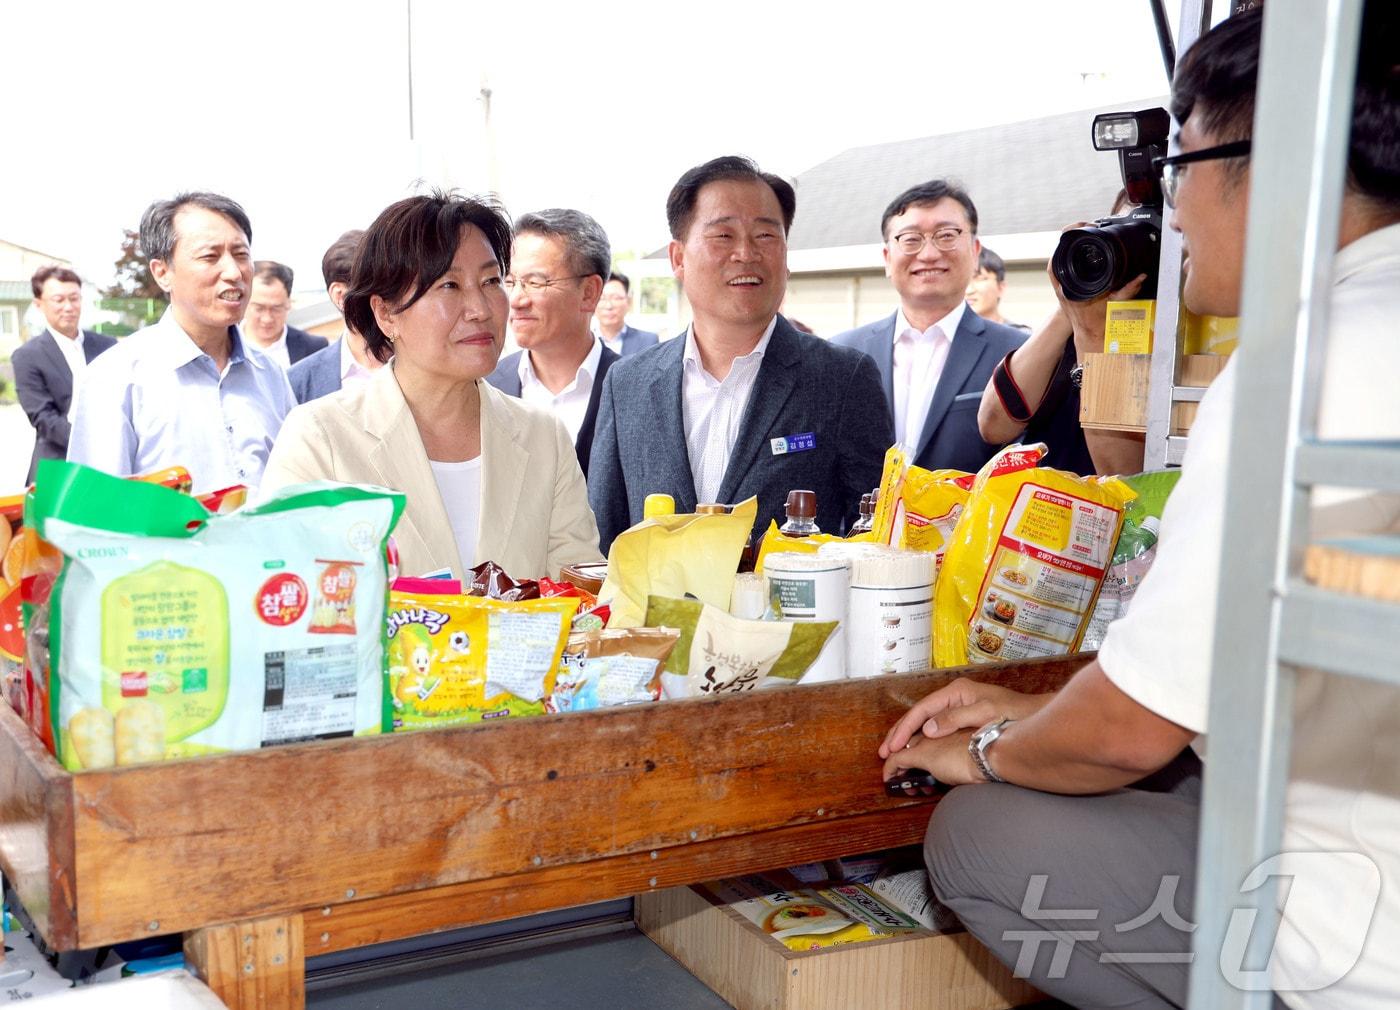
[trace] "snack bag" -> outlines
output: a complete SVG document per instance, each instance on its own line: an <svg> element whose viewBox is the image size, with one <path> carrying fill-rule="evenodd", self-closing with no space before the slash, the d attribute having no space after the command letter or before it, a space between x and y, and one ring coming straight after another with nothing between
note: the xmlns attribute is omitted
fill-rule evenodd
<svg viewBox="0 0 1400 1010"><path fill-rule="evenodd" d="M1080 648L1084 651L1095 651L1100 647L1109 624L1125 613L1137 587L1153 563L1162 513L1167 499L1180 476L1181 470L1161 470L1121 478L1138 496L1125 509L1122 528L1091 619Z"/></svg>
<svg viewBox="0 0 1400 1010"><path fill-rule="evenodd" d="M1079 649L1119 533L1124 507L1135 493L1118 478L1087 478L1036 466L1046 453L1044 444L1010 446L997 454L979 471L968 503L954 531L935 590L935 663L938 667L1069 654Z"/></svg>
<svg viewBox="0 0 1400 1010"><path fill-rule="evenodd" d="M886 938L920 929L920 923L883 900L866 886L859 884L839 884L818 888L789 888L765 875L751 875L702 885L714 897L762 929L789 949L796 951L814 950L836 945Z"/></svg>
<svg viewBox="0 0 1400 1010"><path fill-rule="evenodd" d="M661 670L681 635L675 628L631 628L598 630L571 634L565 648L553 691L546 703L546 711L554 713L657 701L661 693L660 678Z"/></svg>
<svg viewBox="0 0 1400 1010"><path fill-rule="evenodd" d="M646 626L679 628L680 636L663 669L661 680L664 698L690 697L752 690L756 688L795 684L814 662L839 622L800 622L743 620L715 607L693 601L652 596L648 601Z"/></svg>
<svg viewBox="0 0 1400 1010"><path fill-rule="evenodd" d="M947 544L967 502L976 476L959 470L944 469L931 471L911 465L907 470L900 491L902 515L890 545L903 548L935 553L936 569L941 566Z"/></svg>
<svg viewBox="0 0 1400 1010"><path fill-rule="evenodd" d="M551 694L571 621L580 603L577 597L507 601L471 596L391 592L387 624L388 654L387 692L392 707L391 728L396 731L455 725L502 717L543 714L545 698Z"/></svg>
<svg viewBox="0 0 1400 1010"><path fill-rule="evenodd" d="M872 522L871 539L873 543L889 545L897 539L896 531L902 518L901 513L903 508L902 495L903 482L909 467L909 452L901 445L895 444L886 451L881 481L875 501Z"/></svg>
<svg viewBox="0 0 1400 1010"><path fill-rule="evenodd" d="M211 515L196 500L158 485L121 480L73 463L41 462L31 518L38 535L62 552L62 570L49 598L49 713L58 759L72 771L380 732L383 724L384 606L387 589L385 542L403 507L403 495L381 489L321 482L285 488L264 504L229 515ZM342 568L355 572L334 642L316 633L312 586L329 571Z"/></svg>
<svg viewBox="0 0 1400 1010"><path fill-rule="evenodd" d="M610 547L606 580L598 594L598 600L611 605L608 628L636 627L645 624L649 596L682 597L688 595L727 612L733 583L744 546L752 532L757 508L756 497L734 506L728 514L682 514L649 518L618 535Z"/></svg>

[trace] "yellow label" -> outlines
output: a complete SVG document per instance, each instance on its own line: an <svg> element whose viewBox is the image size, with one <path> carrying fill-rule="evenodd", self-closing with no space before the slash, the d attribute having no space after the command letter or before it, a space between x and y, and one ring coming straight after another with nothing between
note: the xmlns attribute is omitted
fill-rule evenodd
<svg viewBox="0 0 1400 1010"><path fill-rule="evenodd" d="M206 572L162 560L111 582L101 594L102 708L115 716L114 745L118 764L158 759L157 740L160 750L214 724L223 711L229 692L229 618L226 592L217 578Z"/></svg>
<svg viewBox="0 0 1400 1010"><path fill-rule="evenodd" d="M1105 352L1113 354L1143 354L1151 352L1153 328L1155 316L1155 300L1135 300L1110 302L1107 307L1105 341Z"/></svg>
<svg viewBox="0 0 1400 1010"><path fill-rule="evenodd" d="M1071 508L1057 501L1036 495L1028 502L1024 513L1014 532L1014 536L1022 541L1036 544L1057 552L1063 552L1068 545L1073 523L1073 514Z"/></svg>

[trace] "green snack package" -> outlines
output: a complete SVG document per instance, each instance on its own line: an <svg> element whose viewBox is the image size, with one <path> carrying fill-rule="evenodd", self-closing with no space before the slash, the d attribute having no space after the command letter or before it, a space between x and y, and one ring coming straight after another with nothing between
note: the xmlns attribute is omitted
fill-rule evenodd
<svg viewBox="0 0 1400 1010"><path fill-rule="evenodd" d="M745 620L698 601L649 596L646 615L646 626L680 629L680 636L661 673L662 698L692 697L751 690L762 687L795 684L813 663L840 622L800 622Z"/></svg>
<svg viewBox="0 0 1400 1010"><path fill-rule="evenodd" d="M212 515L189 496L157 485L126 481L71 463L43 461L26 520L64 556L50 599L49 717L59 761L74 771L381 732L389 712L384 695L388 536L403 509L403 495L382 489L320 482L283 489L265 503L225 515Z"/></svg>

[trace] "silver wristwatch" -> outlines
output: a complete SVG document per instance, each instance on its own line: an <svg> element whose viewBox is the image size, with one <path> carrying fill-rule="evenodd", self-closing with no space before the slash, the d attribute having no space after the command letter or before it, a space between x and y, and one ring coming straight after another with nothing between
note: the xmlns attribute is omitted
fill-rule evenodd
<svg viewBox="0 0 1400 1010"><path fill-rule="evenodd" d="M987 752L992 744L1003 734L1005 727L1015 720L1004 717L987 724L973 734L968 745L969 752L978 770L987 781L1001 783L1005 782L992 768L988 759Z"/></svg>

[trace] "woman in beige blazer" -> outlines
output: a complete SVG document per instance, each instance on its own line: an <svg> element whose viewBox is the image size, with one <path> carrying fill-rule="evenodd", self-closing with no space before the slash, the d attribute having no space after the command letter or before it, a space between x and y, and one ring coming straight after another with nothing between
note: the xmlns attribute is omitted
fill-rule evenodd
<svg viewBox="0 0 1400 1010"><path fill-rule="evenodd" d="M572 442L556 417L497 391L483 380L494 369L503 343L508 307L501 280L509 265L511 225L496 205L454 195L438 193L404 199L386 209L362 237L345 300L346 322L364 336L369 351L388 364L365 382L295 408L282 424L260 490L319 479L386 486L406 494L406 509L394 533L404 575L417 575L448 566L458 575L481 561L494 560L515 578L557 577L562 566L599 559L598 532Z"/></svg>

